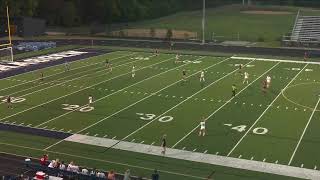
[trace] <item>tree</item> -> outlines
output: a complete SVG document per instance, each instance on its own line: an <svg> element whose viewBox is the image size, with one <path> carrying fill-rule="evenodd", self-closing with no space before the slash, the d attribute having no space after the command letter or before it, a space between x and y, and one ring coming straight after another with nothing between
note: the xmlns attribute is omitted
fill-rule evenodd
<svg viewBox="0 0 320 180"><path fill-rule="evenodd" d="M156 32L155 28L150 28L150 37L154 38L156 34Z"/></svg>
<svg viewBox="0 0 320 180"><path fill-rule="evenodd" d="M173 36L173 32L172 29L167 29L166 38L166 39L171 40L172 36Z"/></svg>
<svg viewBox="0 0 320 180"><path fill-rule="evenodd" d="M62 24L69 27L74 25L74 24L76 17L76 9L74 3L70 1L66 1L65 3L64 1L63 9L62 7L61 14Z"/></svg>

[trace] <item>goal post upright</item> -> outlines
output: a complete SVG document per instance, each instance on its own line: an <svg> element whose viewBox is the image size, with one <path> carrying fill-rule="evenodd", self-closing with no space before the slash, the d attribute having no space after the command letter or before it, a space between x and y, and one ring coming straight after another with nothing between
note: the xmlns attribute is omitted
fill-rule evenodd
<svg viewBox="0 0 320 180"><path fill-rule="evenodd" d="M6 10L7 14L7 22L8 28L7 26L8 30L9 44L9 46L12 46L11 31L10 22L9 7L7 6L6 8L7 12Z"/></svg>
<svg viewBox="0 0 320 180"><path fill-rule="evenodd" d="M5 43L4 44L0 44L0 49L1 53L0 55L1 55L0 59L4 58L8 62L12 62L14 61L13 54L13 47L11 33L10 16L9 11L9 7L7 4L6 9L6 18L4 18L4 22L8 23L6 24L8 25L3 27L8 29L6 30L8 38L5 39L7 39ZM3 54L3 58L2 56Z"/></svg>

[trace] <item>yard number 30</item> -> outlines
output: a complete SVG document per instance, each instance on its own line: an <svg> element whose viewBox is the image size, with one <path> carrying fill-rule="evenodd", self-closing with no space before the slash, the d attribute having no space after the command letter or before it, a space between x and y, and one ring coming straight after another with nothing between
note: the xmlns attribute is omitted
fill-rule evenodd
<svg viewBox="0 0 320 180"><path fill-rule="evenodd" d="M158 117L156 116L158 115L153 114L137 113L136 113L139 117L140 115L140 118L141 120L150 121ZM163 116L159 118L158 121L163 122L169 122L173 120L173 117L171 116Z"/></svg>

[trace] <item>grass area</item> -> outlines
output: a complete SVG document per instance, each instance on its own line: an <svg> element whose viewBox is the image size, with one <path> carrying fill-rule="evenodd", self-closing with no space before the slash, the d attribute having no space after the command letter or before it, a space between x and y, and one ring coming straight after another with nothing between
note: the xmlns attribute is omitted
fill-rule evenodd
<svg viewBox="0 0 320 180"><path fill-rule="evenodd" d="M220 52L207 51L187 50L175 50L161 49L157 49L162 53L175 54L179 54L198 55L214 56L223 57L230 57L235 55L236 56L247 57L260 58L279 59L289 60L304 61L303 56L304 58L304 54L301 55L301 57L283 56L265 55L245 54L226 53ZM138 48L128 47L108 46L90 46L91 48L102 49L110 49L116 51L127 51L146 52L152 53L156 50L152 48ZM317 57L312 57L308 59L311 61L319 62L320 59Z"/></svg>
<svg viewBox="0 0 320 180"><path fill-rule="evenodd" d="M5 123L83 135L89 138L96 138L145 145L160 146L162 134L167 134L167 147L185 152L224 156L251 161L292 166L314 169L319 167L320 159L309 153L320 147L317 118L320 100L318 90L320 82L319 73L319 64L261 61L252 61L213 56L205 56L200 54L180 56L181 62L175 63L175 54L155 54L148 52L136 52L122 50L79 61L71 62L71 71L65 71L64 65L48 68L44 71L45 77L43 81L38 79L39 73L31 72L0 80L0 94L4 102L7 95L13 96L13 108L9 109L4 105L0 107L0 122ZM292 179L292 178L211 165L207 163L174 159L160 156L112 149L104 153L105 148L89 145L85 140L80 144L67 141L60 141L38 137L18 138L22 135L4 132L0 137L1 151L23 155L39 156L46 150L55 156L68 160L76 160L79 164L109 169L113 168L120 172L129 167L139 174L147 175L155 168L162 170L164 179L201 179L207 176L213 169L217 171L216 177L223 179ZM198 137L198 127L201 117L206 117L206 126L207 136ZM268 74L272 79L271 86L263 93L262 84ZM201 70L205 70L205 82L198 82ZM109 59L113 67L112 71L105 67L105 59ZM249 73L249 83L243 83L243 72ZM236 96L232 98L231 87L234 83L237 88ZM186 81L181 80L183 68L187 73ZM88 96L93 96L94 104L88 105ZM132 77L132 66L135 66L135 78ZM239 64L244 64L243 69L239 70Z"/></svg>
<svg viewBox="0 0 320 180"><path fill-rule="evenodd" d="M233 6L228 6L211 9L207 9L206 39L212 39L213 32L218 40L238 40L238 35L240 40L258 42L263 41L259 43L270 46L278 45L281 37L292 29L297 13L299 9L304 9L303 14L308 15L319 15L320 11L296 7L276 7L270 6L244 7L235 5ZM202 11L193 11L191 12L181 12L173 15L139 23L132 26L129 28L155 28L174 29L198 32L199 37L201 37L201 27ZM272 11L277 12L282 11L288 12L288 14L252 14L242 13L247 10Z"/></svg>
<svg viewBox="0 0 320 180"><path fill-rule="evenodd" d="M122 174L126 169L130 169L132 174L144 177L150 177L154 169L159 170L161 179L203 179L209 175L213 171L215 171L214 176L215 179L241 180L254 179L268 179L270 178L278 180L295 179L287 177L251 171L237 169L220 166L210 165L202 163L196 163L182 160L178 161L174 159L160 157L112 149L107 152L105 148L68 142L62 143L51 150L47 151L41 150L46 146L56 141L52 139L35 136L2 131L0 131L0 152L18 155L37 159L47 152L50 158L58 158L67 162L72 161L81 166L95 168L105 171L113 169ZM32 144L29 142L35 142Z"/></svg>

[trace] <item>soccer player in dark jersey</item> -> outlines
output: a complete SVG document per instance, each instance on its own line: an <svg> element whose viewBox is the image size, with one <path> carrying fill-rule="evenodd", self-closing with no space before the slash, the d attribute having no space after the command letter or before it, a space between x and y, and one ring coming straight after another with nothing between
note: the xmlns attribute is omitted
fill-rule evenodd
<svg viewBox="0 0 320 180"><path fill-rule="evenodd" d="M105 63L106 68L109 68L109 60L107 59L106 58Z"/></svg>
<svg viewBox="0 0 320 180"><path fill-rule="evenodd" d="M236 91L237 89L235 84L233 84L232 87L232 97L235 97L236 95Z"/></svg>
<svg viewBox="0 0 320 180"><path fill-rule="evenodd" d="M12 99L11 96L8 96L6 100L7 104L8 109L9 108L12 108L12 103L11 105L12 101L11 103Z"/></svg>
<svg viewBox="0 0 320 180"><path fill-rule="evenodd" d="M308 55L308 53L306 51L304 54L304 61L307 61Z"/></svg>
<svg viewBox="0 0 320 180"><path fill-rule="evenodd" d="M187 73L185 69L182 71L183 82L184 81L186 81L186 75Z"/></svg>
<svg viewBox="0 0 320 180"><path fill-rule="evenodd" d="M264 80L262 83L262 92L265 93L267 92L268 85L267 80Z"/></svg>
<svg viewBox="0 0 320 180"><path fill-rule="evenodd" d="M164 134L162 138L162 141L161 146L163 149L161 153L164 155L165 155L166 151L166 134Z"/></svg>

